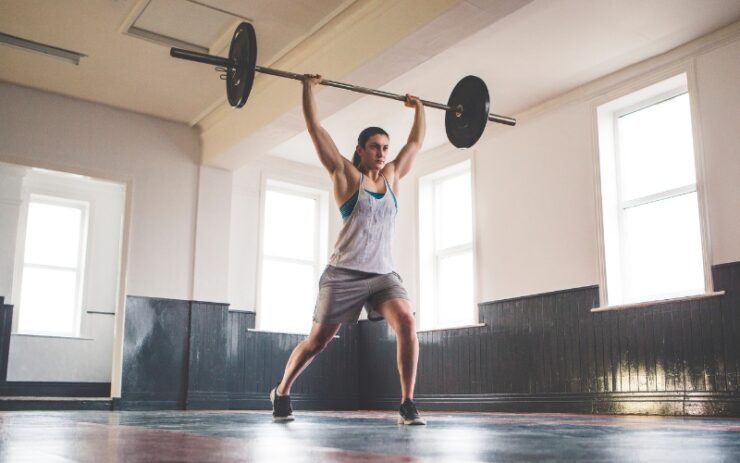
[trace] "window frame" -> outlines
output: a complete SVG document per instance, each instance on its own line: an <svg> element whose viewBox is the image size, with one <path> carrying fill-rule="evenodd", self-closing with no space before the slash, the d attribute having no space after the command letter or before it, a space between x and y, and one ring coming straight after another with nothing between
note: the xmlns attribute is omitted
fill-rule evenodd
<svg viewBox="0 0 740 463"><path fill-rule="evenodd" d="M306 327L306 331L293 331L286 329L277 329L263 326L263 291L262 287L263 279L263 270L265 259L281 262L305 264L313 263L313 278L316 288L321 273L328 259L328 190L291 179L283 178L279 176L269 174L262 176L260 192L260 207L259 240L255 297L256 295L256 304L255 331L264 331L304 335L309 333L311 326ZM289 258L278 256L265 256L265 247L266 199L268 190L280 193L304 197L316 200L317 207L315 212L316 230L314 248L314 257L312 261L300 258Z"/></svg>
<svg viewBox="0 0 740 463"><path fill-rule="evenodd" d="M419 332L465 327L477 325L479 316L477 303L478 275L477 269L476 246L475 195L474 161L472 157L466 157L432 170L419 176L417 190L419 209L417 215L419 223L417 235L419 256L417 260L421 270L419 277ZM440 287L437 283L439 279L440 260L445 258L463 254L470 252L472 264L471 272L473 277L472 294L473 303L471 307L470 322L461 325L439 326L440 314ZM471 221L471 234L469 242L437 250L439 232L437 219L438 211L437 186L444 182L465 174L470 175ZM432 212L425 217L422 210L422 203L429 203ZM425 276L423 269L431 262L430 276ZM431 230L427 236L420 236L425 229ZM427 294L430 287L432 290L431 295Z"/></svg>
<svg viewBox="0 0 740 463"><path fill-rule="evenodd" d="M82 330L85 275L87 264L90 229L91 203L88 201L45 193L37 193L32 190L26 192L22 210L22 219L19 223L19 230L17 242L17 259L16 264L17 272L14 285L14 291L16 295L13 299L18 301L18 317L14 320L12 333L18 335L27 335L53 337L80 338ZM23 304L21 299L25 269L29 266L35 268L42 268L75 271L75 293L73 331L69 332L51 332L39 330L21 330L21 320L23 309ZM80 220L80 234L78 244L77 265L74 269L65 267L26 263L26 245L28 229L28 220L31 203L36 203L73 208L81 211Z"/></svg>
<svg viewBox="0 0 740 463"><path fill-rule="evenodd" d="M599 268L600 310L606 310L613 306L623 307L642 306L668 299L698 297L694 295L657 295L646 301L633 302L627 301L614 303L609 300L608 281L614 281L607 274L607 240L607 233L605 206L605 186L604 171L609 169L601 165L606 156L614 165L612 175L616 185L615 197L611 203L616 206L616 217L619 249L620 285L624 271L623 215L626 208L635 207L696 192L697 196L704 279L704 291L699 296L714 294L711 267L711 246L709 238L707 208L705 189L704 159L700 130L701 122L696 99L697 91L694 66L693 62L684 62L655 74L642 76L591 101L594 180ZM617 123L620 116L626 115L668 100L688 93L694 156L695 183L626 201L622 200L622 177L617 159L619 152ZM603 133L608 125L610 134Z"/></svg>

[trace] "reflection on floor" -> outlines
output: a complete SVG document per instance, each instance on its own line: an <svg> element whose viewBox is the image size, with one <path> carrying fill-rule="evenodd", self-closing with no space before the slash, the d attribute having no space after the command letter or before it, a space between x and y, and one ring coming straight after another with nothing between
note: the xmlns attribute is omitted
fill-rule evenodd
<svg viewBox="0 0 740 463"><path fill-rule="evenodd" d="M261 411L161 411L151 412L62 411L58 412L0 412L0 462L129 462L162 461L225 462L234 461L295 462L382 462L569 461L740 461L740 419L544 414L466 413L423 413L429 422L428 426L406 427L396 424L396 415L389 412L296 412L297 421L287 424L272 424L270 413Z"/></svg>

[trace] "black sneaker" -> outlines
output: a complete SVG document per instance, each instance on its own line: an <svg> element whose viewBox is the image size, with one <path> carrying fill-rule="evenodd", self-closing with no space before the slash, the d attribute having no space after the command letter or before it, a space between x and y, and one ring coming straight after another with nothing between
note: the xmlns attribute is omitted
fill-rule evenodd
<svg viewBox="0 0 740 463"><path fill-rule="evenodd" d="M400 411L399 424L410 425L426 425L426 421L421 418L417 410L415 402L411 399L407 399L400 405Z"/></svg>
<svg viewBox="0 0 740 463"><path fill-rule="evenodd" d="M278 384L270 393L270 398L273 408L273 422L286 422L294 420L289 395L278 395L277 390Z"/></svg>

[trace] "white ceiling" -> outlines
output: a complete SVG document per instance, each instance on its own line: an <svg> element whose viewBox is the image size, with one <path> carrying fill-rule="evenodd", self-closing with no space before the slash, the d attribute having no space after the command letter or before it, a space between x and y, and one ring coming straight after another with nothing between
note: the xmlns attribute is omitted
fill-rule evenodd
<svg viewBox="0 0 740 463"><path fill-rule="evenodd" d="M536 0L486 28L459 42L380 88L395 93L412 93L433 101L446 103L452 89L458 80L468 74L478 75L487 83L491 97L491 112L504 115L514 115L586 83L630 65L660 54L734 22L740 20L740 0ZM391 136L391 151L397 150L405 139L412 120L412 112L398 102L369 96L365 96L324 119L323 124L332 135L339 149L348 157L353 152L357 134L366 126L378 125L387 129ZM303 131L270 150L270 154L301 162L319 165L308 134ZM443 111L427 109L427 137L424 148L431 149L446 143Z"/></svg>
<svg viewBox="0 0 740 463"><path fill-rule="evenodd" d="M368 73L380 73L378 88L397 93L412 93L444 104L457 80L470 73L486 80L492 97L492 112L511 116L587 82L676 47L740 19L740 0L533 0L462 0L458 6L380 55L368 58L366 65L346 77L346 82L366 85ZM251 19L258 33L259 64L269 66L350 6L353 0L0 0L0 32L87 54L79 66L0 44L0 80L194 125L225 103L224 85L210 66L170 58L168 46L126 34L125 29L138 17L146 27L182 32L181 40L206 41L211 53L223 55L238 17ZM357 133L368 124L386 126L397 149L411 123L411 113L401 103L374 97L363 97L334 89L324 89L319 100L325 124L344 154L351 154ZM297 99L296 107L249 137L251 146L268 147L270 154L316 165L312 145L302 127ZM443 112L429 108L427 149L445 143ZM212 32L202 34L197 21L184 27L198 15L191 12L176 13L185 6L213 10ZM219 11L236 14L233 23L218 16ZM161 16L140 16L146 6ZM169 24L174 17L182 18L178 24Z"/></svg>
<svg viewBox="0 0 740 463"><path fill-rule="evenodd" d="M158 20L165 31L182 31L183 36L212 42L211 54L226 56L232 33L240 17L250 19L257 29L259 64L269 64L291 49L354 0L23 0L0 0L0 32L88 55L78 66L40 54L0 44L0 80L194 125L216 106L225 101L225 87L211 66L173 59L169 55L170 46L126 34L125 30L137 17L146 27ZM215 36L199 37L199 32L216 22L221 11L235 15L232 21L223 21L223 31Z"/></svg>

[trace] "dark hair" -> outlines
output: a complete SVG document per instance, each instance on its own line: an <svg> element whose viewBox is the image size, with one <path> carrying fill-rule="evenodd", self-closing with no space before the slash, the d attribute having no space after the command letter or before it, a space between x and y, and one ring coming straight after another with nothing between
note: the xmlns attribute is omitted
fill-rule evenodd
<svg viewBox="0 0 740 463"><path fill-rule="evenodd" d="M384 130L378 127L366 127L359 135L357 144L364 148L369 138L375 135L380 134L384 135L387 137L389 137L388 133ZM361 160L356 148L352 162L358 168Z"/></svg>

